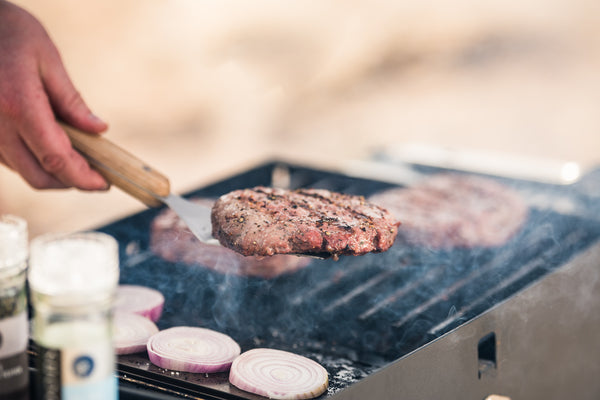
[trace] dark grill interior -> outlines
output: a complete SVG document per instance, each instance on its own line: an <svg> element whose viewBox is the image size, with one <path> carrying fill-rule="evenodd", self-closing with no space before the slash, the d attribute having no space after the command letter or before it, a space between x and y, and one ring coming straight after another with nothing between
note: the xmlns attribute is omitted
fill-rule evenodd
<svg viewBox="0 0 600 400"><path fill-rule="evenodd" d="M489 309L559 266L597 240L600 234L600 224L595 220L574 215L566 215L541 207L531 208L525 228L501 248L445 250L403 246L399 240L389 252L358 257L343 257L338 261L317 259L300 271L268 280L219 274L203 267L169 263L153 255L148 249L150 223L160 210L148 210L98 229L116 237L121 245L121 283L147 285L160 290L166 297L164 313L158 324L161 329L178 325L201 326L227 333L240 343L243 351L258 347L278 348L306 356L322 364L329 371L330 383L326 397L335 393ZM289 173L290 187L318 187L346 193L369 195L392 184L350 177L331 172L273 162L258 167L188 194L188 196L216 197L234 189L271 184L274 170L283 166ZM123 380L150 386L157 385L182 394L219 398L259 398L230 386L227 381L227 374L199 375L166 371L151 365L144 354L119 357L119 372ZM564 196L564 187L501 179L503 183L524 191ZM436 169L422 168L422 173L435 173ZM579 203L588 199L576 198ZM567 196L580 196L569 192Z"/></svg>

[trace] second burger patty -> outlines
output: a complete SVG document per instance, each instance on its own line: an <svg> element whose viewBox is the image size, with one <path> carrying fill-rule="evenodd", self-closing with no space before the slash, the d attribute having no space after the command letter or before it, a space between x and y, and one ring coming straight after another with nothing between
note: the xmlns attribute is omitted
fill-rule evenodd
<svg viewBox="0 0 600 400"><path fill-rule="evenodd" d="M385 251L391 247L397 234L398 223L389 211L365 201L364 197L337 193L321 189L305 189L287 190L260 186L250 189L236 190L220 197L212 208L213 235L223 246L228 247L244 255L270 256L276 254L308 254L323 256L356 255Z"/></svg>

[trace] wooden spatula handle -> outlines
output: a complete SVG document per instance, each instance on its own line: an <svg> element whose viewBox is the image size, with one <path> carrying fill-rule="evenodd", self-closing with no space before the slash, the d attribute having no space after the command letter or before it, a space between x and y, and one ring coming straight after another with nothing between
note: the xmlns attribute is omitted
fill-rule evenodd
<svg viewBox="0 0 600 400"><path fill-rule="evenodd" d="M157 207L163 204L152 195L166 197L170 192L170 184L168 178L161 174L145 163L122 148L101 136L82 132L64 124L61 125L69 137L74 148L84 156L96 170L100 172L107 181L151 207Z"/></svg>

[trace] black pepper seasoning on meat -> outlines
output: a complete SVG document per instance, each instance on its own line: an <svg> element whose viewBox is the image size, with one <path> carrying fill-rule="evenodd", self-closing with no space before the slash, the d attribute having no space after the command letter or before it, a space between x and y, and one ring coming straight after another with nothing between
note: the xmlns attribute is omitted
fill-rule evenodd
<svg viewBox="0 0 600 400"><path fill-rule="evenodd" d="M365 201L364 197L336 193L321 189L297 189L292 191L274 188L257 187L252 189L242 189L223 196L216 202L212 210L213 234L222 244L244 255L267 256L275 254L294 254L327 255L336 258L340 255L360 255L370 252L386 251L393 243L395 238L394 229L398 224L389 212ZM246 209L243 223L231 224L226 216L242 208ZM260 232L253 228L260 226Z"/></svg>

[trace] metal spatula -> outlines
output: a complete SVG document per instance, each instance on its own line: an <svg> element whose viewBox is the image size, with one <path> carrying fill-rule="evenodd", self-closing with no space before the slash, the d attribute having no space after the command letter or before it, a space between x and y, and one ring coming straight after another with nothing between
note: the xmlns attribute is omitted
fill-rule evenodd
<svg viewBox="0 0 600 400"><path fill-rule="evenodd" d="M77 150L88 160L90 164L104 176L107 181L151 207L158 207L164 203L174 211L184 221L195 236L202 242L218 244L216 240L212 238L211 212L210 208L189 201L177 195L171 193L168 178L125 150L101 136L84 133L63 124L62 126L69 137L73 146Z"/></svg>

